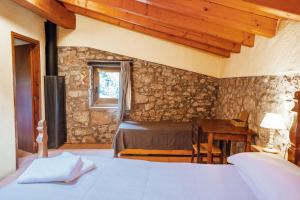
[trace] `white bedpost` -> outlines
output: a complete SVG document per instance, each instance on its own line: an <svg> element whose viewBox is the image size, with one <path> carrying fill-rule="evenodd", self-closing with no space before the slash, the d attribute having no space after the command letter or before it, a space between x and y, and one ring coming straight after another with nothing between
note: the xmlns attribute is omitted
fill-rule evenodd
<svg viewBox="0 0 300 200"><path fill-rule="evenodd" d="M46 121L45 120L41 120L38 122L38 126L37 129L39 133L36 139L36 141L38 144L38 157L40 158L44 157L48 157L48 148L47 144L48 140L47 129Z"/></svg>

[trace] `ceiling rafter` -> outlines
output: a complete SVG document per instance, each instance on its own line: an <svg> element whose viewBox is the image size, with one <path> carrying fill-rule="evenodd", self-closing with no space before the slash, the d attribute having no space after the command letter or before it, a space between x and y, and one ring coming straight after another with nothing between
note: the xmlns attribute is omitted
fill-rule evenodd
<svg viewBox="0 0 300 200"><path fill-rule="evenodd" d="M219 38L201 33L197 33L188 31L188 32L185 33L184 38L207 44L213 46L224 49L230 51L234 53L240 53L241 51L241 44L232 42L224 39ZM178 30L178 28L175 29ZM168 33L171 34L173 33Z"/></svg>
<svg viewBox="0 0 300 200"><path fill-rule="evenodd" d="M221 5L229 7L238 9L249 12L252 12L256 14L275 18L283 18L295 20L300 21L300 1L298 0L208 0L211 2L217 3Z"/></svg>
<svg viewBox="0 0 300 200"><path fill-rule="evenodd" d="M233 42L240 43L246 46L253 47L255 38L254 34L223 26L216 24L210 23L204 20L199 20L199 19L187 16L160 8L149 5L133 0L83 0L79 1L75 0L61 0L62 2L66 2L79 4L91 6L96 6L102 10L102 11L108 13L105 15L111 15L116 13L116 10L122 11L124 15L115 18L123 20L130 20L133 18L141 20L151 19L156 21L188 30L195 32L204 33L217 37L225 39ZM120 12L117 13L120 14Z"/></svg>
<svg viewBox="0 0 300 200"><path fill-rule="evenodd" d="M243 31L255 34L259 34L263 36L270 37L274 36L276 34L278 23L278 19L274 19L272 18L254 14L249 12L245 12L237 9L224 6L216 3L210 2L206 0L191 0L187 1L177 0L138 0L139 2L173 11L173 12L177 12L187 16L196 17L200 19L208 21L208 22L223 25Z"/></svg>
<svg viewBox="0 0 300 200"><path fill-rule="evenodd" d="M125 28L146 34L155 37L159 38L184 45L209 52L223 57L230 57L230 51L229 51L211 46L206 44L198 43L200 42L193 41L180 37L179 37L154 30L153 30L134 24L118 19L104 15L98 12L91 10L89 10L85 7L72 4L65 4L66 8L71 11L79 14L106 22L112 24Z"/></svg>
<svg viewBox="0 0 300 200"><path fill-rule="evenodd" d="M65 8L58 2L53 0L12 0L14 1L20 5L30 10L44 18L45 18L54 23L68 29L75 29L76 25L76 18L74 14L70 12Z"/></svg>
<svg viewBox="0 0 300 200"><path fill-rule="evenodd" d="M232 42L224 39L219 38L206 34L193 32L191 31L165 24L146 18L139 16L129 14L121 10L116 9L102 5L92 1L80 1L80 2L72 0L60 0L67 5L74 5L83 8L105 15L135 24L148 29L157 30L164 33L180 37L187 39L192 40L205 44L230 51L235 53L239 53L241 49L241 44Z"/></svg>

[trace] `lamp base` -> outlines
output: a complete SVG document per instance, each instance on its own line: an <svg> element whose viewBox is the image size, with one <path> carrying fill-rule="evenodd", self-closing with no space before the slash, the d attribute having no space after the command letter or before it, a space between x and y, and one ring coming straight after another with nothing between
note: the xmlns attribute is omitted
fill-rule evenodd
<svg viewBox="0 0 300 200"><path fill-rule="evenodd" d="M277 150L277 149L265 147L266 148L262 148L262 149L264 152L276 154L280 152Z"/></svg>

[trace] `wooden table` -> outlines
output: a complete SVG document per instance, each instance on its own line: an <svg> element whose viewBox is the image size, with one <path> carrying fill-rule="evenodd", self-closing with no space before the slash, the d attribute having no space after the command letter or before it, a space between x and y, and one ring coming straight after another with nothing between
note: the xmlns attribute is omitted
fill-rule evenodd
<svg viewBox="0 0 300 200"><path fill-rule="evenodd" d="M212 148L213 142L214 140L221 141L232 141L245 142L245 151L251 152L251 148L252 136L256 135L257 134L253 131L245 128L237 127L233 126L230 122L229 120L211 119L199 119L198 122L199 128L201 128L204 133L208 134L208 148L207 163L212 163Z"/></svg>

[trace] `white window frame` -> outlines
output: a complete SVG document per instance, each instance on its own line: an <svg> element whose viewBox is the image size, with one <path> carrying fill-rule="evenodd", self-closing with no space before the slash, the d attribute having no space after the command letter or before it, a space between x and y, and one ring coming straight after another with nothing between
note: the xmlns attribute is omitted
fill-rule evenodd
<svg viewBox="0 0 300 200"><path fill-rule="evenodd" d="M121 68L120 66L120 62L112 62L98 61L100 62L89 66L90 68L90 78L89 99L89 106L91 109L104 108L108 109L109 108L115 109L118 108L118 103L119 99L103 98L99 98L98 90L99 84L99 77L96 76L100 76L99 75L99 71L104 70L102 71L120 72Z"/></svg>

